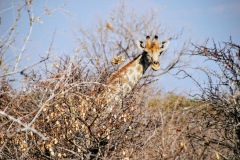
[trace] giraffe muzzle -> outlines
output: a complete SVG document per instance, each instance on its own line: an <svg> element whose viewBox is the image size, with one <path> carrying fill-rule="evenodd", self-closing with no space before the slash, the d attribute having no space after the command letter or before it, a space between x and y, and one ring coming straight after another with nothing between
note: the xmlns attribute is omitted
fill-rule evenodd
<svg viewBox="0 0 240 160"><path fill-rule="evenodd" d="M156 71L159 70L160 66L160 63L157 61L153 61L155 62L151 63L151 68Z"/></svg>

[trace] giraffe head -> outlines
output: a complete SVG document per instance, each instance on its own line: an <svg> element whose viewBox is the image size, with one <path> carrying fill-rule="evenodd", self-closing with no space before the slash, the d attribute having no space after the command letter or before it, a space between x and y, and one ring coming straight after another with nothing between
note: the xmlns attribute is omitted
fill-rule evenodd
<svg viewBox="0 0 240 160"><path fill-rule="evenodd" d="M149 36L146 37L146 42L140 41L138 43L138 47L142 49L143 50L143 54L146 55L145 62L145 63L150 64L151 68L156 71L157 69L158 71L160 67L159 58L159 57L162 53L168 47L169 41L170 40L166 40L159 43L158 40L158 36L155 36L153 40L154 41L151 41Z"/></svg>

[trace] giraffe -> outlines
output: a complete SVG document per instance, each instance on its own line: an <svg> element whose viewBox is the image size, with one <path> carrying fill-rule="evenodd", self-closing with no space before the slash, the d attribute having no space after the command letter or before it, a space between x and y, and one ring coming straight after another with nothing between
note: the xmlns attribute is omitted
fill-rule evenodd
<svg viewBox="0 0 240 160"><path fill-rule="evenodd" d="M166 40L159 43L158 40L158 36L155 36L153 41L150 40L150 36L146 36L146 42L140 41L137 42L138 47L142 50L142 53L139 55L133 60L128 63L119 70L114 73L107 79L106 83L108 90L103 93L103 96L107 98L107 102L117 102L121 101L123 97L131 91L134 86L144 74L148 68L149 66L155 71L159 70L160 66L159 60L159 56L163 53L163 51L167 49L170 40ZM110 105L110 111L114 106Z"/></svg>
<svg viewBox="0 0 240 160"><path fill-rule="evenodd" d="M105 90L99 94L96 98L96 103L104 106L107 102L107 108L104 108L104 112L102 112L107 114L101 114L101 119L95 119L94 122L95 124L112 123L109 121L105 118L112 117L111 113L114 113L113 108L121 103L124 97L132 90L134 86L144 74L149 67L149 66L155 71L159 70L160 66L159 60L159 56L167 49L169 43L169 39L159 43L156 35L152 42L149 36L146 37L146 42L140 41L136 45L143 51L136 58L128 63L119 70L115 72L107 79L105 84L106 86ZM86 146L91 147L91 138L92 136L88 125L84 129L86 141ZM112 130L104 131L105 136L110 135L111 131ZM83 118L86 112L86 111L79 110ZM119 61L125 61L120 57L116 58L121 60ZM89 106L88 102L82 101L88 106ZM102 141L109 141L103 138ZM81 107L81 109L85 110L85 107ZM94 108L98 108L97 104ZM112 63L118 63L117 61ZM91 110L93 107L90 107ZM103 122L99 122L103 120ZM105 145L107 144L103 144L103 146ZM95 154L97 153L93 153L93 155Z"/></svg>

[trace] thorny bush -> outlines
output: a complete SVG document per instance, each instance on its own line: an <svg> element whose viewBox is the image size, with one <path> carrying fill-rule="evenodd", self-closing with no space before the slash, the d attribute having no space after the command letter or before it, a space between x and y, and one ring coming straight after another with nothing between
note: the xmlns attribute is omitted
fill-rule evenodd
<svg viewBox="0 0 240 160"><path fill-rule="evenodd" d="M193 116L191 127L188 134L193 148L198 148L198 146L202 146L201 158L208 158L211 152L216 152L218 159L240 159L240 46L233 42L230 37L229 42L217 43L213 40L212 46L204 45L194 45L195 49L191 53L194 57L198 56L204 58L205 62L209 63L211 67L198 67L194 70L204 75L201 77L206 77L206 81L204 83L193 76L186 71L182 70L181 72L185 74L184 78L188 77L194 81L200 90L199 94L194 95L207 105L207 107L197 109L196 116Z"/></svg>

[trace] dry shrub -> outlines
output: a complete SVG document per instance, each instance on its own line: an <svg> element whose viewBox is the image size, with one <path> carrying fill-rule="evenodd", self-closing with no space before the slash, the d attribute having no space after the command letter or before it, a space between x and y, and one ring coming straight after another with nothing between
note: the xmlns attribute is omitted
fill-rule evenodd
<svg viewBox="0 0 240 160"><path fill-rule="evenodd" d="M90 74L86 75L84 68L79 65L81 60L77 62L67 56L58 63L51 73L47 73L48 77L44 80L29 83L24 90L20 92L12 90L9 84L5 84L1 89L1 104L6 104L1 106L2 115L1 120L1 154L2 158L14 158L18 157L23 158L77 158L86 159L110 157L111 158L122 157L123 150L128 150L129 144L136 142L142 131L142 124L140 116L143 105L142 101L138 102L132 93L126 99L123 104L117 104L111 113L107 109L107 103L99 95L105 87L99 81L87 81L90 79L95 80L100 78ZM7 92L13 92L11 97Z"/></svg>
<svg viewBox="0 0 240 160"><path fill-rule="evenodd" d="M223 159L228 156L233 158L233 152L231 147L225 145L225 136L226 132L225 129L220 126L212 126L210 121L214 121L215 117L209 117L209 113L217 115L212 106L203 101L195 99L193 100L180 95L175 95L171 93L163 97L155 98L149 101L148 106L145 110L144 113L148 123L147 127L143 133L144 135L138 140L142 142L142 147L137 148L133 159ZM206 127L206 122L209 123L209 127Z"/></svg>
<svg viewBox="0 0 240 160"><path fill-rule="evenodd" d="M52 71L46 70L45 74L46 78L38 81L29 81L28 86L20 92L13 89L9 83L3 81L1 88L1 106L0 110L7 114L1 117L1 130L0 134L1 154L1 158L42 159L57 159L61 158L82 159L191 159L218 159L230 153L229 148L223 147L219 142L225 133L220 126L216 129L216 125L205 129L206 120L210 124L213 117L209 117L209 113L216 114L211 105L203 101L190 99L183 96L170 93L165 96L149 96L152 94L146 94L146 90L151 90L151 86L139 84L135 87L131 93L124 98L123 103L117 103L111 112L107 111L108 105L107 100L99 96L107 87L102 83L109 73L105 73L100 75L90 73L85 67L81 65L82 59L75 57L71 58L67 56L61 58L61 61L56 62ZM213 139L219 139L218 143L214 143Z"/></svg>
<svg viewBox="0 0 240 160"><path fill-rule="evenodd" d="M32 31L32 18L33 12L31 3L26 0L18 12L15 22L19 21L20 13L24 12L29 13L30 31L16 62L9 67L5 58L5 53L9 50L10 42L15 40L16 36L11 36L14 32L16 25L9 29L9 33L1 45L0 76L0 159L59 159L63 158L76 159L234 159L239 152L239 93L227 96L232 100L228 101L212 87L208 88L210 95L203 95L201 100L193 100L180 95L168 94L164 96L152 96L151 90L156 90L156 86L150 85L157 79L153 78L166 73L172 70L186 65L180 64L183 55L188 48L188 43L163 61L165 65L160 73L155 74L149 70L134 88L130 94L123 98L122 103L116 103L112 111L107 110L109 104L104 97L99 96L108 87L104 85L106 79L112 72L120 67L120 63L126 59L129 61L138 55L135 45L136 37L142 37L148 34L152 36L156 34L162 37L169 38L178 36L162 34L167 30L157 20L157 14L153 11L139 16L133 12L128 13L124 3L118 8L113 10L109 20L100 20L94 29L85 30L81 29L80 33L76 34L77 45L74 57L62 56L59 61L50 61L48 56L37 63L25 69L19 68L19 64ZM230 50L234 48L234 54L237 48L236 56L222 53L224 49L197 47L207 57L216 62L223 62L222 68L225 73L231 73L227 80L234 74L236 78L231 80L238 84L229 90L235 89L239 90L239 75L235 70L240 67L234 58L239 58L239 46L230 43ZM10 76L24 83L24 89L14 89ZM47 53L52 53L52 42ZM116 56L119 58L113 60L111 65L109 60ZM43 17L35 17L36 23ZM85 58L78 58L79 53ZM45 61L45 68L40 66ZM42 15L49 12L47 8ZM39 69L34 68L40 65Z"/></svg>

